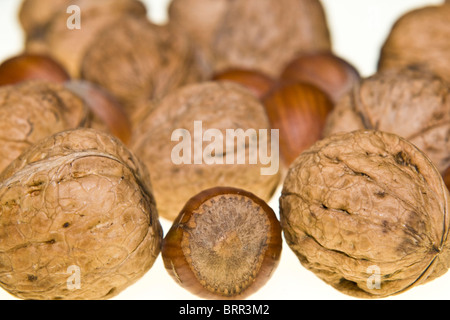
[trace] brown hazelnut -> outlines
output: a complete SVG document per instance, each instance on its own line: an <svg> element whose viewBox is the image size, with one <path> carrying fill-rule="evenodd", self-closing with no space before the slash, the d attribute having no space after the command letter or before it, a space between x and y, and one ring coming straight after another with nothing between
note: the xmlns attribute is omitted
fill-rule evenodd
<svg viewBox="0 0 450 320"><path fill-rule="evenodd" d="M443 175L444 181L448 189L450 190L450 167L446 170L445 171Z"/></svg>
<svg viewBox="0 0 450 320"><path fill-rule="evenodd" d="M273 141L269 123L262 104L252 93L242 86L229 82L204 82L183 87L174 91L159 101L149 115L143 118L134 130L131 148L135 153L147 166L152 173L151 177L159 212L162 217L173 221L188 199L203 190L222 185L244 189L255 194L266 201L270 200L279 184L280 177L277 153L278 141ZM270 161L264 161L266 155Z"/></svg>
<svg viewBox="0 0 450 320"><path fill-rule="evenodd" d="M248 89L253 92L258 99L262 99L276 86L276 81L267 75L263 73L256 70L232 69L215 74L212 78L213 81L230 81L244 86Z"/></svg>
<svg viewBox="0 0 450 320"><path fill-rule="evenodd" d="M0 87L0 138L2 142L0 150L0 172L26 149L35 143L46 137L58 132L79 127L88 125L88 111L82 99L68 90L61 84L35 80L22 82L16 85Z"/></svg>
<svg viewBox="0 0 450 320"><path fill-rule="evenodd" d="M320 52L318 53L310 53L301 55L290 62L285 68L281 75L281 80L288 82L305 82L313 84L329 95L333 102L337 103L341 97L351 89L355 83L360 82L360 76L355 67L345 60L329 52Z"/></svg>
<svg viewBox="0 0 450 320"><path fill-rule="evenodd" d="M130 120L128 118L121 104L117 100L117 99L104 89L99 86L84 80L74 80L66 82L65 87L81 97L85 102L92 116L90 123L90 127L99 130L110 133L120 139L126 146L130 141L132 132Z"/></svg>
<svg viewBox="0 0 450 320"><path fill-rule="evenodd" d="M44 80L52 82L63 83L69 80L70 76L67 72L59 63L49 56L36 54L25 54L27 53L12 57L2 62L0 66L0 86L5 85L11 85L28 80Z"/></svg>
<svg viewBox="0 0 450 320"><path fill-rule="evenodd" d="M450 166L450 159L447 154L450 149L450 98L450 88L444 80L430 73L411 69L404 69L400 70L388 70L377 73L372 76L362 80L360 84L355 85L351 91L339 102L328 118L324 132L324 136L339 132L347 132L360 129L378 130L395 133L407 139L413 143L429 156L441 172Z"/></svg>
<svg viewBox="0 0 450 320"><path fill-rule="evenodd" d="M29 36L27 41L35 45L26 45L28 51L35 52L35 51L47 53L64 65L73 78L78 78L80 75L80 67L84 56L88 48L95 44L96 38L98 34L114 25L126 17L130 17L138 19L145 19L147 12L145 7L142 2L135 0L77 0L75 3L71 1L54 12L51 18L45 27L44 31L40 33L38 39ZM71 4L75 4L79 7L82 14L81 25L80 29L69 29L68 24L69 15L66 8ZM36 42L42 43L36 46Z"/></svg>
<svg viewBox="0 0 450 320"><path fill-rule="evenodd" d="M0 176L0 203L2 210L0 223L0 286L15 296L24 299L68 299L108 299L117 295L140 278L151 268L159 253L162 240L162 232L147 172L137 159L116 139L111 136L92 129L78 129L58 133L33 145L9 166Z"/></svg>
<svg viewBox="0 0 450 320"><path fill-rule="evenodd" d="M321 90L311 84L303 83L295 83L281 86L273 91L263 100L272 128L280 130L280 153L286 168L296 159L299 154L310 147L318 140L322 138L322 133L328 116L333 108L333 104L327 95Z"/></svg>
<svg viewBox="0 0 450 320"><path fill-rule="evenodd" d="M281 224L288 245L298 257L302 265L328 284L345 294L361 298L381 298L402 293L416 286L432 280L442 275L447 271L450 261L448 233L449 229L448 211L450 207L450 196L437 169L425 154L408 141L396 135L379 131L353 131L355 132L332 135L318 142L306 152L302 153L292 165L285 180L280 201Z"/></svg>
<svg viewBox="0 0 450 320"><path fill-rule="evenodd" d="M194 294L204 298L215 299L244 299L259 289L267 282L277 266L280 258L282 247L281 228L274 212L265 202L251 193L239 189L224 187L218 187L204 191L190 199L180 213L163 241L162 252L165 267L169 273L180 285Z"/></svg>
<svg viewBox="0 0 450 320"><path fill-rule="evenodd" d="M158 99L175 89L185 84L195 82L201 78L200 73L196 66L193 51L187 39L183 36L173 32L169 26L162 26L153 24L146 19L139 19L128 17L121 20L100 34L95 43L89 49L83 61L82 70L82 75L84 79L100 85L113 94L123 104L128 116L133 120L137 101Z"/></svg>
<svg viewBox="0 0 450 320"><path fill-rule="evenodd" d="M408 66L413 66L433 72L439 75L450 83L450 61L448 57L450 32L450 5L446 3L441 5L428 6L413 10L405 14L397 20L382 48L379 63L379 70L383 70L395 68L400 68Z"/></svg>

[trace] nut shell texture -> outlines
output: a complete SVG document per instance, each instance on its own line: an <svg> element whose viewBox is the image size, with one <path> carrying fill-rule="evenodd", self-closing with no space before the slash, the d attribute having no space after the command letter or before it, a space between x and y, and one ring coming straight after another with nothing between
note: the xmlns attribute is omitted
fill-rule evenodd
<svg viewBox="0 0 450 320"><path fill-rule="evenodd" d="M271 148L270 133L270 125L263 106L250 91L239 85L231 83L206 82L199 84L189 85L175 91L160 101L153 110L136 128L131 148L135 153L147 166L152 173L152 181L160 215L170 220L174 220L186 202L194 195L206 189L219 186L226 186L240 188L247 190L266 201L270 199L278 185L280 177L278 172L272 175L261 175L261 169L267 167L258 160L256 164L249 164L249 142L240 142L238 148L245 151L246 161L242 164L235 162L226 164L226 151L216 157L223 160L223 164L216 163L206 164L207 158L200 159L201 164L194 164L199 154L194 150L186 163L174 164L172 157L172 151L181 141L172 141L172 136L175 130L183 129L188 131L190 137L186 136L183 141L191 141L194 148L194 140L202 137L195 138L194 123L201 120L203 133L209 129L217 129L225 139L227 129L234 130L241 129L245 131L253 128L257 134L260 144L267 145L270 152ZM267 140L258 133L260 129L268 130ZM210 143L205 141L202 146L206 148ZM225 146L225 140L220 141ZM229 150L224 147L223 151Z"/></svg>
<svg viewBox="0 0 450 320"><path fill-rule="evenodd" d="M329 51L331 47L330 36L324 11L320 2L316 0L249 0L245 1L230 1L222 22L218 29L213 41L215 70L220 71L232 68L243 68L259 70L273 76L278 76L287 63L296 56L302 53L310 51Z"/></svg>
<svg viewBox="0 0 450 320"><path fill-rule="evenodd" d="M449 266L449 245L448 241L449 219L449 194L437 169L423 153L409 142L395 135L376 131L357 131L334 135L322 140L301 155L293 164L287 175L280 200L281 222L287 242L304 266L326 282L345 294L363 298L380 298L401 293L415 286L431 280L445 273ZM368 286L373 266L378 269L381 282L379 288Z"/></svg>
<svg viewBox="0 0 450 320"><path fill-rule="evenodd" d="M5 86L0 88L0 138L1 142L0 147L0 172L7 166L27 148L42 139L58 132L79 127L85 125L88 118L88 111L83 102L80 98L59 84L45 82L43 81L29 81L13 86Z"/></svg>
<svg viewBox="0 0 450 320"><path fill-rule="evenodd" d="M97 39L95 44L88 51L84 59L82 70L82 75L86 80L99 84L116 96L124 105L130 118L133 119L137 103L145 100L161 98L176 88L188 83L196 82L200 76L195 66L195 61L193 52L188 41L184 36L171 32L170 27L155 25L144 19L126 18L103 32Z"/></svg>
<svg viewBox="0 0 450 320"><path fill-rule="evenodd" d="M56 134L36 144L24 153L6 169L0 177L0 282L2 287L15 296L25 299L107 299L116 295L133 283L148 271L159 253L162 235L147 173L132 154L116 139L92 129L77 129ZM70 286L76 284L76 274L70 271L78 269L80 287L74 288Z"/></svg>
<svg viewBox="0 0 450 320"><path fill-rule="evenodd" d="M394 26L389 35L382 49L379 64L379 69L382 70L408 66L411 65L427 69L443 77L446 81L450 81L450 59L449 61L450 43L448 40L450 37L450 2L439 6L428 6L409 12L400 18Z"/></svg>
<svg viewBox="0 0 450 320"><path fill-rule="evenodd" d="M436 166L442 173L450 164L450 88L447 83L435 75L425 72L408 69L403 70L391 70L378 73L354 86L353 90L343 97L328 118L324 132L325 136L342 131L346 132L360 129L379 130L394 133L407 139L418 147L429 156Z"/></svg>

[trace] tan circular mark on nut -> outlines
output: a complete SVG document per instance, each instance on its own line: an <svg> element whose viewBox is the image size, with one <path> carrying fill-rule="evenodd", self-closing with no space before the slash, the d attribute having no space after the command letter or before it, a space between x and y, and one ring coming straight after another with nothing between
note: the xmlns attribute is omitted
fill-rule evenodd
<svg viewBox="0 0 450 320"><path fill-rule="evenodd" d="M209 291L228 296L238 294L248 288L253 282L261 266L267 247L270 223L260 206L255 203L247 197L235 195L220 195L212 198L201 205L193 214L192 218L186 226L181 245L184 254L193 272L201 284Z"/></svg>

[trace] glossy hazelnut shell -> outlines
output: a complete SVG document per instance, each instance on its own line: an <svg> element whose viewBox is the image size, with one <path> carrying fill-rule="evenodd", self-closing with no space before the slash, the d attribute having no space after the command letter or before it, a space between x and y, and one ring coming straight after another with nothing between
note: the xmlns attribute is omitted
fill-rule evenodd
<svg viewBox="0 0 450 320"><path fill-rule="evenodd" d="M174 280L184 288L193 294L205 299L222 299L227 300L244 299L257 291L267 282L278 265L281 254L282 245L281 228L275 214L268 204L251 193L240 189L228 187L217 187L206 190L191 198L186 204L174 222L171 228L163 241L162 251L162 255L165 267ZM181 243L185 233L187 232L184 227L191 219L195 211L205 202L212 198L221 195L234 195L247 197L262 208L266 214L270 222L270 230L269 239L266 244L267 248L260 268L258 274L250 286L239 294L234 296L224 296L213 293L205 288L196 277L181 247Z"/></svg>

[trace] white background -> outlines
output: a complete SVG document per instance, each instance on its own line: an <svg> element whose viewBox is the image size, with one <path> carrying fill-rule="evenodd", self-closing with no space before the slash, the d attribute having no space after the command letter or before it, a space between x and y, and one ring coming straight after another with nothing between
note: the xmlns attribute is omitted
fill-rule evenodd
<svg viewBox="0 0 450 320"><path fill-rule="evenodd" d="M394 22L405 12L425 5L442 3L444 0L322 0L327 16L333 39L334 50L336 54L344 58L357 67L363 76L368 76L375 72L381 46L386 38ZM280 299L294 300L306 299L336 299L340 300L355 299L340 293L320 280L312 273L303 268L295 256L285 243L280 264L273 276L265 286L247 300L260 299L268 299L275 300ZM153 267L143 278L116 297L115 299L197 299L175 283L165 270L160 256ZM23 47L23 35L18 23L17 12L21 0L0 0L0 61L21 52ZM450 299L450 272L445 275L431 282L394 297L386 298L399 300L414 299ZM170 0L146 0L149 10L149 18L158 23L163 23L166 18L166 8ZM270 203L274 210L278 213L278 192ZM0 288L0 299L16 299L4 291ZM170 227L170 222L162 221L165 234Z"/></svg>

